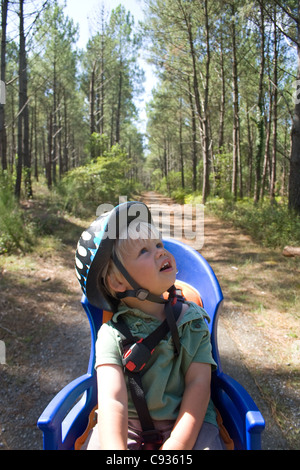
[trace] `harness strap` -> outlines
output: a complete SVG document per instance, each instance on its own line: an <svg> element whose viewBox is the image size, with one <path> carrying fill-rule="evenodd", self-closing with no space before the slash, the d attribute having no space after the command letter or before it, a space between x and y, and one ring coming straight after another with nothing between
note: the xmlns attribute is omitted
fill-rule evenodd
<svg viewBox="0 0 300 470"><path fill-rule="evenodd" d="M181 312L182 303L178 302L172 307L170 301L165 307L165 311L167 318L149 335L146 338L137 340L132 336L130 331L123 319L119 317L116 327L126 340L123 343L123 347L131 343L131 347L124 352L123 357L123 365L130 373L140 373L153 353L155 348L158 344L166 335L170 330L173 338L175 350L175 354L178 355L180 350L180 342L176 323Z"/></svg>
<svg viewBox="0 0 300 470"><path fill-rule="evenodd" d="M182 303L175 300L177 302L172 306L171 302L167 303L165 307L166 320L169 328L171 332L174 344L175 350L175 355L178 356L180 351L180 341L178 333L177 324L176 326L177 319L178 319L181 312L182 304Z"/></svg>
<svg viewBox="0 0 300 470"><path fill-rule="evenodd" d="M145 445L150 444L155 444L159 447L162 443L162 437L160 432L155 429L147 404L141 378L141 372L154 351L155 347L166 335L171 330L176 354L178 354L180 349L180 343L176 323L181 312L182 302L180 301L174 303L173 299L168 301L165 307L165 311L167 319L155 330L147 338L138 340L131 334L130 330L122 318L117 319L116 327L122 336L123 360L124 370L127 376L133 402L137 411L142 428L142 435ZM125 349L130 343L132 346L126 351ZM172 298L171 292L169 297Z"/></svg>
<svg viewBox="0 0 300 470"><path fill-rule="evenodd" d="M143 301L147 300L153 302L162 304L166 304L168 301L159 296L155 295L151 293L147 290L140 287L138 283L134 280L117 257L116 253L112 252L112 257L113 261L117 268L133 288L133 290L129 290L117 294L118 299L120 300L127 297L135 297Z"/></svg>
<svg viewBox="0 0 300 470"><path fill-rule="evenodd" d="M133 402L138 414L142 428L142 435L144 442L150 443L162 444L162 437L159 431L156 430L153 423L146 401L142 384L141 375L139 374L133 374L127 371L128 380L132 398Z"/></svg>
<svg viewBox="0 0 300 470"><path fill-rule="evenodd" d="M150 293L148 290L141 288L134 290L128 290L124 292L118 292L116 297L120 300L127 297L132 297L137 298L142 301L143 301L147 300L155 303L164 304L167 302L162 298Z"/></svg>
<svg viewBox="0 0 300 470"><path fill-rule="evenodd" d="M130 371L130 366L128 367L124 367L124 371L128 378L128 382L133 402L135 407L141 424L143 441L147 444L148 443L156 444L159 447L162 443L162 436L155 428L147 404L142 384L141 375L140 373L135 373ZM122 339L122 344L124 355L126 355L126 346L133 343L135 344L136 338L131 333L125 322L120 318L116 324L117 329L118 329Z"/></svg>

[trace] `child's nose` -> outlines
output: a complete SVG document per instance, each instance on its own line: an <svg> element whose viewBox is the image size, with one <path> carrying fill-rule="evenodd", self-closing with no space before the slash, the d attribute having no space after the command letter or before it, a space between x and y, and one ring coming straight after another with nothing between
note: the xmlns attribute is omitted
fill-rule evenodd
<svg viewBox="0 0 300 470"><path fill-rule="evenodd" d="M161 256L165 255L166 251L164 248L165 247L157 247L157 249L156 253L157 257L161 257Z"/></svg>

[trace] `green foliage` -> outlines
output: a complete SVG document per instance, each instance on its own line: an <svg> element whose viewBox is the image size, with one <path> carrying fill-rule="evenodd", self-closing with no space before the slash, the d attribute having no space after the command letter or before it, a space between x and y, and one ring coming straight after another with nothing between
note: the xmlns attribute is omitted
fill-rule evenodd
<svg viewBox="0 0 300 470"><path fill-rule="evenodd" d="M247 199L239 201L220 199L211 199L207 204L207 208L224 220L232 222L235 226L244 230L255 240L265 246L276 248L282 248L287 245L300 245L300 217L295 214L290 212L286 202L282 201L273 204L266 200L261 205L255 205L251 200Z"/></svg>
<svg viewBox="0 0 300 470"><path fill-rule="evenodd" d="M103 153L109 149L109 139L107 135L105 134L101 134L94 132L90 137L89 150L91 155L98 157L99 155L103 155Z"/></svg>
<svg viewBox="0 0 300 470"><path fill-rule="evenodd" d="M128 175L131 168L131 163L126 154L117 143L108 151L104 151L102 156L98 157L92 162L74 169L67 173L62 179L57 189L63 198L65 209L77 215L87 216L95 213L98 205L105 203L117 204L119 200L119 196L130 196L136 188L136 184L129 180Z"/></svg>
<svg viewBox="0 0 300 470"><path fill-rule="evenodd" d="M13 186L13 180L9 175L2 174L0 177L0 254L11 252L16 249L26 252L31 247L33 240L32 226L26 218L26 216L20 207L14 195Z"/></svg>
<svg viewBox="0 0 300 470"><path fill-rule="evenodd" d="M214 157L214 173L210 175L210 180L211 188L215 196L224 197L230 197L231 187L232 173L231 169L232 163L232 153L225 153L216 154Z"/></svg>
<svg viewBox="0 0 300 470"><path fill-rule="evenodd" d="M168 175L169 176L158 179L159 175L159 172L156 172L155 176L156 178L156 185L155 190L162 193L166 194L177 202L183 204L185 199L185 192L181 185L181 172L170 171Z"/></svg>

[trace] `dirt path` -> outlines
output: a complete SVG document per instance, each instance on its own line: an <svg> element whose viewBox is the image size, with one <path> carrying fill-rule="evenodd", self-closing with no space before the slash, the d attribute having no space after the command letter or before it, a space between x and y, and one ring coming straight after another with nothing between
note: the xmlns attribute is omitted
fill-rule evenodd
<svg viewBox="0 0 300 470"><path fill-rule="evenodd" d="M88 321L80 304L81 292L74 274L74 254L77 240L85 227L78 225L78 221L69 219L68 223L65 219L60 221L64 235L64 243L58 238L47 240L54 246L39 247L36 252L26 255L0 257L0 340L4 341L6 346L6 365L0 365L0 450L39 450L43 448L42 434L36 426L37 420L51 399L69 382L86 372L88 363L90 347L90 331Z"/></svg>
<svg viewBox="0 0 300 470"><path fill-rule="evenodd" d="M36 421L47 404L63 386L86 371L89 357L90 341L89 325L79 301L81 294L74 272L73 261L76 242L86 223L69 217L61 220L61 236L51 238L52 247L40 248L33 254L26 256L14 256L0 257L0 339L6 345L6 365L0 365L0 450L11 449L42 449L42 434L36 427ZM296 439L299 428L299 319L296 300L299 289L299 261L283 258L279 253L263 250L248 237L206 214L204 247L200 251L211 264L219 279L225 298L225 302L219 325L219 346L224 370L241 382L250 393L261 410L267 422L263 440L263 449L297 448ZM143 201L154 204L172 204L170 200L154 193L145 193ZM295 307L285 311L285 286L290 294L295 291Z"/></svg>
<svg viewBox="0 0 300 470"><path fill-rule="evenodd" d="M297 304L293 311L287 311L283 302L285 285L294 285L296 291L299 278L299 263L295 260L286 260L278 253L263 249L246 236L210 216L205 216L205 242L202 253L212 266L220 281L225 299L223 310L220 317L218 341L224 370L242 383L249 392L261 410L266 421L266 430L263 435L263 449L276 449L299 448L299 434L300 416L299 412L300 396L299 389L300 343L299 316Z"/></svg>

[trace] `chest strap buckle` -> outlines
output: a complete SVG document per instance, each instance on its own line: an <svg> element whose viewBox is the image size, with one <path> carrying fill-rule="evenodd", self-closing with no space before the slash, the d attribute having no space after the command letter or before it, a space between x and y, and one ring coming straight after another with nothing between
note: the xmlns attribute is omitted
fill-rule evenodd
<svg viewBox="0 0 300 470"><path fill-rule="evenodd" d="M150 351L143 343L143 339L141 339L134 344L124 353L122 361L123 362L123 366L131 372L137 373L141 371L145 366L150 357L154 350Z"/></svg>

